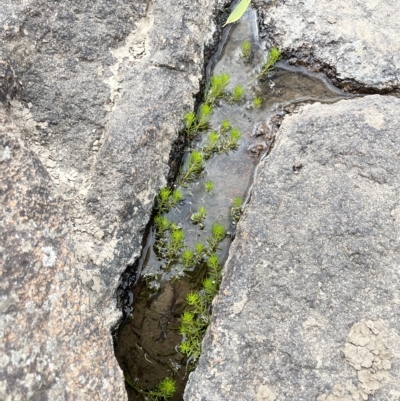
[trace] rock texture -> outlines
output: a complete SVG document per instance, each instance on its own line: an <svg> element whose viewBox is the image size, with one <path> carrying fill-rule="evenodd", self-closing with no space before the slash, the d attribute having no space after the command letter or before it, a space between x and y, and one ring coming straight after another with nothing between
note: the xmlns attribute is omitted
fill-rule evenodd
<svg viewBox="0 0 400 401"><path fill-rule="evenodd" d="M210 43L216 27L213 21L216 7L221 7L226 0L129 1L87 0L2 0L0 18L0 101L6 106L2 110L1 155L2 159L1 192L2 201L1 230L1 255L0 398L7 400L105 400L125 398L123 377L114 358L109 327L120 315L116 307L115 292L121 273L139 256L144 229L149 219L156 192L165 184L172 144L177 139L184 110L192 107L202 79L205 43Z"/></svg>
<svg viewBox="0 0 400 401"><path fill-rule="evenodd" d="M104 327L98 314L91 309L88 297L77 276L68 220L63 214L61 198L53 196L51 178L35 154L29 150L20 138L20 132L5 114L5 109L0 107L0 203L3 207L0 223L0 399L5 401L46 400L97 400L124 399L123 377L113 358L112 342L108 329Z"/></svg>
<svg viewBox="0 0 400 401"><path fill-rule="evenodd" d="M0 88L8 87L8 94L18 94L11 103L11 112L31 150L35 152L48 171L55 185L55 192L63 198L64 208L73 225L77 267L81 278L90 291L91 301L110 323L115 321L115 300L109 295L116 289L120 273L139 256L142 237L158 189L165 184L171 145L177 138L184 109L192 108L202 78L205 42L210 42L214 31L213 15L217 2L213 0L190 2L186 0L171 2L158 0L141 2L72 0L54 1L41 0L18 2L6 0L0 20L0 60L9 67Z"/></svg>
<svg viewBox="0 0 400 401"><path fill-rule="evenodd" d="M344 85L349 81L352 85L383 90L399 88L400 78L400 38L398 34L400 30L400 7L396 0L382 1L378 0L360 1L302 0L274 1L265 0L257 2L266 8L264 24L272 41L288 55L292 55L301 61L315 66L319 64L323 67L327 67L335 72L332 76Z"/></svg>
<svg viewBox="0 0 400 401"><path fill-rule="evenodd" d="M260 167L251 200L240 222L225 270L220 293L214 304L214 311L197 370L191 374L184 400L197 401L247 400L268 401L362 401L394 401L400 399L400 248L398 239L400 235L400 119L398 113L400 102L397 98L374 95L358 99L341 101L333 105L314 104L285 119L279 131L275 147Z"/></svg>

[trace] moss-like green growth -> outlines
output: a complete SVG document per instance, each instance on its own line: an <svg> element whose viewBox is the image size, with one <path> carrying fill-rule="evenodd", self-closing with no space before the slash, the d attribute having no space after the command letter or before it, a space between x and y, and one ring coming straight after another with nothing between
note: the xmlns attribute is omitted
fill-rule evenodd
<svg viewBox="0 0 400 401"><path fill-rule="evenodd" d="M176 383L171 377L167 377L160 381L155 387L151 389L143 390L138 383L135 385L129 380L125 376L125 380L128 385L140 394L147 400L152 401L158 401L167 400L171 398L175 394L176 390Z"/></svg>
<svg viewBox="0 0 400 401"><path fill-rule="evenodd" d="M276 62L277 63L281 57L281 53L279 49L274 47L269 50L266 60L264 63L261 67L258 77L261 77L266 75L274 70Z"/></svg>
<svg viewBox="0 0 400 401"><path fill-rule="evenodd" d="M184 121L185 130L189 140L193 139L197 134L199 132L207 129L209 125L209 121L213 110L211 104L204 103L200 107L197 115L193 112L187 112L184 117L183 121Z"/></svg>
<svg viewBox="0 0 400 401"><path fill-rule="evenodd" d="M262 103L262 99L261 97L257 97L253 99L253 108L257 109L261 107Z"/></svg>
<svg viewBox="0 0 400 401"><path fill-rule="evenodd" d="M181 324L179 330L183 337L183 340L179 348L180 350L189 360L193 365L197 360L201 353L201 343L206 330L210 322L211 306L212 301L218 290L221 274L221 267L219 259L216 254L212 254L208 259L206 264L207 268L207 277L203 280L202 289L198 292L191 292L186 296L187 310L181 315Z"/></svg>
<svg viewBox="0 0 400 401"><path fill-rule="evenodd" d="M206 159L210 158L212 154L218 151L219 147L220 134L215 131L211 131L213 132L210 132L204 145L202 150L204 155Z"/></svg>
<svg viewBox="0 0 400 401"><path fill-rule="evenodd" d="M197 131L199 131L207 129L209 122L210 117L212 113L212 106L206 103L201 105L199 109L197 125L196 127Z"/></svg>
<svg viewBox="0 0 400 401"><path fill-rule="evenodd" d="M182 193L180 189L176 189L172 191L170 188L164 187L165 188L161 188L159 194L157 198L157 206L160 213L164 213L168 211L171 207L174 207L178 205L178 203L182 201L183 197Z"/></svg>
<svg viewBox="0 0 400 401"><path fill-rule="evenodd" d="M214 184L213 182L209 180L204 183L204 191L210 193L214 188Z"/></svg>
<svg viewBox="0 0 400 401"><path fill-rule="evenodd" d="M224 143L223 149L226 153L230 151L234 151L238 149L240 140L242 135L239 129L235 128L233 128L229 133Z"/></svg>
<svg viewBox="0 0 400 401"><path fill-rule="evenodd" d="M203 224L206 217L207 212L205 207L204 206L200 206L197 212L192 214L191 219L191 220L194 224L198 224L204 226Z"/></svg>
<svg viewBox="0 0 400 401"><path fill-rule="evenodd" d="M234 198L233 199L231 209L231 215L232 219L236 222L238 222L240 218L242 212L243 200L241 197L236 197Z"/></svg>
<svg viewBox="0 0 400 401"><path fill-rule="evenodd" d="M183 249L185 236L183 230L180 228L174 227L172 224L170 233L169 240L166 244L166 249L167 255L168 265L174 260L179 258L180 251Z"/></svg>
<svg viewBox="0 0 400 401"><path fill-rule="evenodd" d="M233 90L231 96L231 100L234 102L239 102L242 100L245 93L245 91L244 87L240 85L236 85Z"/></svg>
<svg viewBox="0 0 400 401"><path fill-rule="evenodd" d="M196 258L194 252L190 249L186 249L182 252L181 259L181 263L185 271L195 266L196 264Z"/></svg>
<svg viewBox="0 0 400 401"><path fill-rule="evenodd" d="M206 91L205 103L213 106L217 100L226 95L225 90L230 80L230 75L227 73L220 73L222 74L212 76L210 79L210 83L207 92Z"/></svg>
<svg viewBox="0 0 400 401"><path fill-rule="evenodd" d="M154 220L155 225L157 232L157 234L161 235L165 233L170 227L171 223L166 216L157 215Z"/></svg>
<svg viewBox="0 0 400 401"><path fill-rule="evenodd" d="M210 132L208 136L206 141L203 146L202 151L205 159L209 159L215 153L219 154L224 152L229 153L230 151L234 151L238 149L241 136L241 131L237 128L231 128L230 122L225 120L220 125L219 132L215 131Z"/></svg>
<svg viewBox="0 0 400 401"><path fill-rule="evenodd" d="M196 114L193 112L187 112L184 116L184 122L185 130L189 137L190 137L195 128L197 117L196 119Z"/></svg>
<svg viewBox="0 0 400 401"><path fill-rule="evenodd" d="M209 247L208 253L209 252L210 253L214 252L217 248L218 244L224 239L226 235L226 231L223 225L219 223L215 223L212 225L211 232L211 236L207 237L206 241Z"/></svg>
<svg viewBox="0 0 400 401"><path fill-rule="evenodd" d="M248 41L244 41L241 46L241 57L246 60L247 60L251 57L252 51L252 46L250 42Z"/></svg>
<svg viewBox="0 0 400 401"><path fill-rule="evenodd" d="M186 169L181 174L179 185L182 186L186 186L188 182L192 182L195 178L197 176L203 171L204 167L204 154L200 151L193 150L189 155Z"/></svg>
<svg viewBox="0 0 400 401"><path fill-rule="evenodd" d="M220 125L220 131L222 134L228 132L231 127L231 123L227 120L223 120Z"/></svg>

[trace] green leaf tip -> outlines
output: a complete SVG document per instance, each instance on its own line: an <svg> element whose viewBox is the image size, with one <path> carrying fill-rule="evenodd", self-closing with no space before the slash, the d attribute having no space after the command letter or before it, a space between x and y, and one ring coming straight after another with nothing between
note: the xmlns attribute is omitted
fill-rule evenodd
<svg viewBox="0 0 400 401"><path fill-rule="evenodd" d="M251 1L252 0L241 0L237 6L234 9L229 16L226 22L223 26L223 27L227 25L228 24L233 23L239 20L243 15L247 9Z"/></svg>

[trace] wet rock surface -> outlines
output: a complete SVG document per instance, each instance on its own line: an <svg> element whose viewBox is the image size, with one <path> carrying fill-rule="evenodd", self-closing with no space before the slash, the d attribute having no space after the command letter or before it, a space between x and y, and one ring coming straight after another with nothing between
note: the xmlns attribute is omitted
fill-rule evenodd
<svg viewBox="0 0 400 401"><path fill-rule="evenodd" d="M124 380L114 357L109 330L119 317L115 293L121 273L140 255L142 237L152 210L154 198L160 187L165 185L171 148L178 135L184 110L193 108L203 74L205 43L210 44L216 27L214 23L215 10L227 1L112 1L66 0L60 1L32 0L24 1L2 0L0 17L0 100L4 105L4 121L13 121L13 128L5 127L2 133L2 154L6 159L1 176L3 204L2 214L10 216L3 221L1 257L5 263L2 267L2 345L0 399L47 400L125 399ZM28 214L27 222L19 215L25 208ZM14 238L12 234L20 229L24 234ZM29 246L24 239L32 237Z"/></svg>
<svg viewBox="0 0 400 401"><path fill-rule="evenodd" d="M395 98L375 95L360 99L344 100L332 105L316 104L304 107L300 113L286 118L278 133L274 149L259 168L251 200L244 213L226 265L220 293L215 301L212 321L204 342L203 352L197 370L191 374L185 394L185 400L217 401L222 400L312 400L325 401L398 400L400 392L400 341L399 242L400 148L398 111L400 101Z"/></svg>
<svg viewBox="0 0 400 401"><path fill-rule="evenodd" d="M400 29L400 10L398 2L394 0L384 1L374 0L365 2L353 1L335 1L325 0L321 1L307 0L272 1L267 0L256 2L265 9L264 18L265 34L294 62L304 62L318 69L326 69L332 73L331 77L341 83L342 86L384 90L399 88L400 66L400 39L398 33Z"/></svg>

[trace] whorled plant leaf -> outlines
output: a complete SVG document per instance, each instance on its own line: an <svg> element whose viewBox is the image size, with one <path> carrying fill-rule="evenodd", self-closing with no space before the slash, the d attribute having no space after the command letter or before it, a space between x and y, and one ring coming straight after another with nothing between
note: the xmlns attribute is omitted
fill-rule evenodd
<svg viewBox="0 0 400 401"><path fill-rule="evenodd" d="M234 9L229 16L226 22L223 26L225 26L228 24L238 21L243 15L247 9L251 1L252 0L241 0L237 6Z"/></svg>

